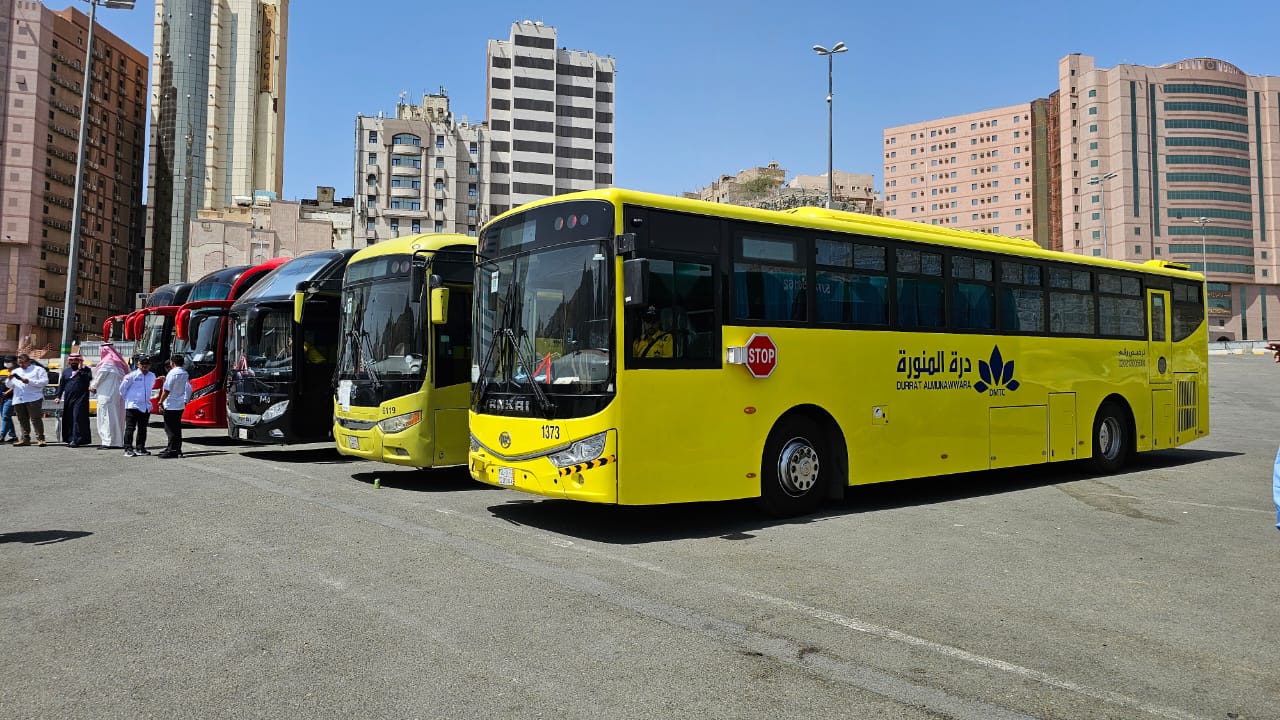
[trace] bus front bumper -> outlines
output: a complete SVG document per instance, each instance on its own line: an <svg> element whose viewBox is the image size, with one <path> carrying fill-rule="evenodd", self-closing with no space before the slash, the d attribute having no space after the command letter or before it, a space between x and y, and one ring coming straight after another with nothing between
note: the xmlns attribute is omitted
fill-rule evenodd
<svg viewBox="0 0 1280 720"><path fill-rule="evenodd" d="M496 456L482 447L473 447L470 452L468 466L473 479L493 486L513 489L542 496L598 503L614 504L618 503L617 486L617 457L613 447L609 447L599 458L565 467L557 467L546 457L523 460L512 460Z"/></svg>

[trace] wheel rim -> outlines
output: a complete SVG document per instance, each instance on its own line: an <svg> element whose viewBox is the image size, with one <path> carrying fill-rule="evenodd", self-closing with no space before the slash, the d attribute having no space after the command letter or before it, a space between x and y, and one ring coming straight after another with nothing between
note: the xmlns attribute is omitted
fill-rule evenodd
<svg viewBox="0 0 1280 720"><path fill-rule="evenodd" d="M798 497L804 495L817 484L820 466L818 453L808 441L802 438L794 438L786 442L778 458L778 477L782 489L789 495Z"/></svg>
<svg viewBox="0 0 1280 720"><path fill-rule="evenodd" d="M1098 443L1101 454L1108 460L1114 460L1119 454L1121 446L1122 436L1119 421L1113 417L1105 417L1099 425L1098 436Z"/></svg>

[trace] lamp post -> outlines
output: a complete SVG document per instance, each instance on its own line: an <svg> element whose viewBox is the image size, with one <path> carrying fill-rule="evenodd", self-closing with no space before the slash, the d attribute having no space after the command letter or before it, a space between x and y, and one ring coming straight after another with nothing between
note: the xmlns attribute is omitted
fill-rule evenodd
<svg viewBox="0 0 1280 720"><path fill-rule="evenodd" d="M1202 273L1205 277L1207 282L1207 262L1206 225L1212 221L1208 218L1203 216L1193 221L1201 227L1202 253Z"/></svg>
<svg viewBox="0 0 1280 720"><path fill-rule="evenodd" d="M833 54L846 52L848 49L843 42L837 42L830 50L820 45L814 45L813 50L821 56L826 56L828 60L828 94L826 98L828 106L828 172L827 195L827 208L831 209L833 202L833 120L832 108L833 86L832 80L833 72Z"/></svg>
<svg viewBox="0 0 1280 720"><path fill-rule="evenodd" d="M1107 234L1107 223L1108 221L1106 209L1106 181L1117 177L1117 173L1110 172L1100 177L1094 175L1088 182L1089 185L1099 186L1101 203L1101 213L1102 225L1101 229L1102 251L1102 257L1109 257L1109 252Z"/></svg>
<svg viewBox="0 0 1280 720"><path fill-rule="evenodd" d="M111 9L133 9L136 0L85 0L90 6L80 113L80 126L74 189L72 226L70 232L69 258L65 293L60 355L61 369L65 370L73 339L80 245L84 202L84 169L89 122L90 85L92 78L93 47L96 18L96 7L100 4Z"/></svg>

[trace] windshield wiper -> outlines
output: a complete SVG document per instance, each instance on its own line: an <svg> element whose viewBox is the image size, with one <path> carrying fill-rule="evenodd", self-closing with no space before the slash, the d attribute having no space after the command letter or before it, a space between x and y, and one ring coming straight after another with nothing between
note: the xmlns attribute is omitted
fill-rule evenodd
<svg viewBox="0 0 1280 720"><path fill-rule="evenodd" d="M480 376L472 387L472 405L478 409L486 396L491 383L490 366L510 348L514 356L511 360L525 369L525 375L531 386L531 390L541 414L550 419L555 407L554 403L534 379L529 370L534 364L527 361L537 359L530 347L528 357L523 356L528 343L523 343L516 337L528 339L522 328L517 329L519 320L518 293L517 284L512 281L505 292L502 315L494 331L489 345L479 367ZM515 367L509 367L506 373L509 385L514 381Z"/></svg>
<svg viewBox="0 0 1280 720"><path fill-rule="evenodd" d="M355 350L363 360L364 367L375 389L380 389L382 385L382 380L376 368L376 363L369 334L361 329L354 329L349 332L350 339L357 342ZM352 369L358 370L358 366Z"/></svg>

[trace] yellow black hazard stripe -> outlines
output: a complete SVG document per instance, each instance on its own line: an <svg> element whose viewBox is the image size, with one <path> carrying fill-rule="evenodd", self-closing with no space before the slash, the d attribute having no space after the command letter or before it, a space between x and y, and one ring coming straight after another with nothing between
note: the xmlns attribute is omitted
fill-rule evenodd
<svg viewBox="0 0 1280 720"><path fill-rule="evenodd" d="M611 455L607 457L603 457L584 463L577 464L559 469L559 476L563 477L586 470L606 465L612 462L616 462L616 456Z"/></svg>

